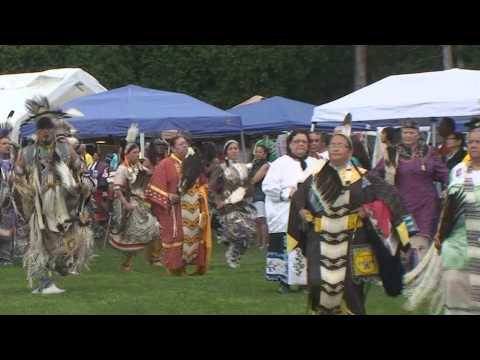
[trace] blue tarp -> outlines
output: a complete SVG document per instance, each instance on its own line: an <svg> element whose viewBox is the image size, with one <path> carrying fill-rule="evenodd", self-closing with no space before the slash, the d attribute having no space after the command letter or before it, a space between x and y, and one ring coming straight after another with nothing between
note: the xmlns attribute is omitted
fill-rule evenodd
<svg viewBox="0 0 480 360"><path fill-rule="evenodd" d="M141 131L147 136L158 136L160 131L171 130L180 130L187 131L194 136L233 134L240 134L241 128L241 119L238 115L232 114L184 94L156 90L131 85L90 96L78 98L64 105L63 109L75 108L85 115L81 118L70 119L69 121L79 132L79 138L95 138L113 136L125 136L129 127L132 122L137 122ZM27 125L22 130L22 135L27 136L34 132L33 126Z"/></svg>
<svg viewBox="0 0 480 360"><path fill-rule="evenodd" d="M247 134L253 134L285 131L300 128L310 128L315 105L293 100L279 96L275 96L252 104L242 105L226 110L229 112L241 116L244 132ZM342 123L334 122L331 123L324 123L318 124L317 129L330 130ZM364 129L363 125L354 128L360 129Z"/></svg>

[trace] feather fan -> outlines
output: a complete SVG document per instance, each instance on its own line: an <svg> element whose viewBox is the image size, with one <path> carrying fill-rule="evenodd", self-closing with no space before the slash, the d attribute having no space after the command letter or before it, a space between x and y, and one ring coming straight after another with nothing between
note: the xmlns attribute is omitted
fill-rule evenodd
<svg viewBox="0 0 480 360"><path fill-rule="evenodd" d="M443 242L450 234L460 217L464 214L465 208L465 194L463 190L448 195L444 207L443 207L437 233L440 242Z"/></svg>
<svg viewBox="0 0 480 360"><path fill-rule="evenodd" d="M316 186L325 201L329 204L333 204L341 194L344 188L342 182L338 173L334 168L330 166L328 162L316 176Z"/></svg>

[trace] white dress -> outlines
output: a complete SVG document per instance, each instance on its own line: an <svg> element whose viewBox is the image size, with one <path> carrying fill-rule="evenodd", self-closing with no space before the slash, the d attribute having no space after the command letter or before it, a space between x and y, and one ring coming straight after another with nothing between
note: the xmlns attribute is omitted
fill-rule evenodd
<svg viewBox="0 0 480 360"><path fill-rule="evenodd" d="M301 266L307 262L300 251L287 252L287 232L290 207L290 200L289 196L292 190L296 190L298 183L304 180L325 162L309 156L306 160L307 167L305 171L301 169L301 163L287 155L281 157L272 163L263 182L262 188L266 196L265 201L266 216L269 230L271 237L267 256L266 277L268 281L279 281L291 285L306 285L306 266ZM297 270L303 267L302 271Z"/></svg>

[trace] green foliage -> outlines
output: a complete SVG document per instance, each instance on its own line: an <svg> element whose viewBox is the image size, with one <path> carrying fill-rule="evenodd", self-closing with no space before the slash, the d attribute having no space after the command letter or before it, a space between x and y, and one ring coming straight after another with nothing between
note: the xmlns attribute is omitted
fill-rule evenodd
<svg viewBox="0 0 480 360"><path fill-rule="evenodd" d="M1 45L0 49L0 74L40 71L61 67L79 67L90 73L109 89L131 84L171 91L185 93L224 109L232 107L254 95L271 96L282 96L315 104L321 104L348 94L353 90L353 47L343 45L127 45ZM395 74L442 70L442 53L439 45L422 46L404 45L369 45L368 50L368 71L370 83ZM480 65L480 46L462 46L462 54L466 68L477 69Z"/></svg>

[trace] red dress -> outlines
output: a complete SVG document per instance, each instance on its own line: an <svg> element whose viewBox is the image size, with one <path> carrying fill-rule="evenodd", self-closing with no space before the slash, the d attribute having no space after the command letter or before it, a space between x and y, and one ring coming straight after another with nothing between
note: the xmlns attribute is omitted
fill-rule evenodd
<svg viewBox="0 0 480 360"><path fill-rule="evenodd" d="M181 269L185 266L182 256L183 244L183 233L182 210L180 202L178 204L172 205L168 197L169 193L178 195L178 189L181 178L182 161L172 154L171 156L163 160L156 166L152 177L145 193L146 199L151 203L153 213L157 218L161 226L161 237L163 252L162 261L164 265L168 270L173 271Z"/></svg>

